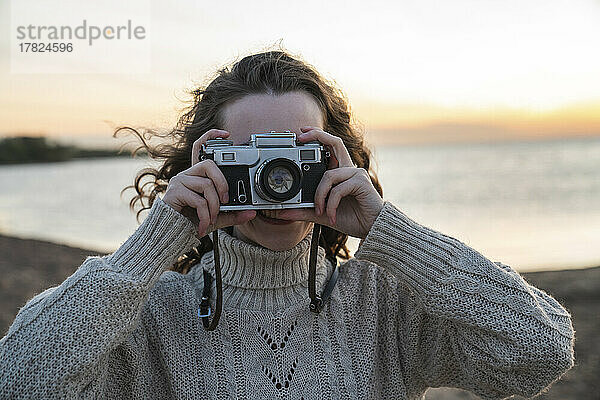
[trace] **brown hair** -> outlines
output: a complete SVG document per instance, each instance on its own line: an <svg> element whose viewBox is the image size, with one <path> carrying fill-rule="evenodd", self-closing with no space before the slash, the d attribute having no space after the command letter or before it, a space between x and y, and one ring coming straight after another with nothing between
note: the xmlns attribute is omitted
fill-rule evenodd
<svg viewBox="0 0 600 400"><path fill-rule="evenodd" d="M142 207L137 213L138 222L140 212L151 207L158 193L165 192L170 178L190 167L191 154L193 143L203 134L212 128L222 129L223 124L222 113L225 105L249 94L269 94L278 95L295 91L302 91L311 95L316 101L323 113L325 131L342 139L355 165L368 171L375 189L382 195L382 189L377 177L371 166L371 153L364 143L363 134L353 121L347 100L341 91L322 77L313 67L284 51L269 51L247 56L236 62L230 67L221 68L214 79L206 86L191 91L192 104L180 118L176 126L167 133L161 134L148 129L142 134L132 127L122 127L115 129L114 138L121 131L133 132L143 142L133 153L145 149L151 158L165 160L159 169L145 168L138 172L134 180L134 184L122 189L134 188L137 193L130 201L130 209L134 212L135 204L139 201ZM339 257L347 260L350 256L346 243L348 235L324 226L320 245L325 249L328 259ZM199 262L201 256L212 249L212 242L209 237L205 236L198 247L181 256L170 269L182 273L187 273L191 267ZM153 137L172 139L172 144L162 144L152 147L145 141ZM143 177L152 177L153 180L142 184ZM147 198L149 204L144 207L143 198Z"/></svg>

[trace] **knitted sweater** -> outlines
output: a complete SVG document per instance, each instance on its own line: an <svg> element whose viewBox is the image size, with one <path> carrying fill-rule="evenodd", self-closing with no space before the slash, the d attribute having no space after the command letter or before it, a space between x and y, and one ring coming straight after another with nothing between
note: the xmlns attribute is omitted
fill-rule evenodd
<svg viewBox="0 0 600 400"><path fill-rule="evenodd" d="M573 365L573 330L569 314L554 298L532 286L508 266L490 260L458 240L418 224L387 201L354 258L342 264L337 285L321 314L310 312L307 288L309 236L289 251L276 252L240 241L221 230L220 237L224 291L223 314L216 331L205 332L197 315L203 287L203 268L215 272L211 251L186 275L166 270L183 253L199 243L194 225L158 197L145 220L117 251L104 257L90 256L65 282L34 297L21 309L6 336L0 340L0 399L102 398L115 399L309 399L418 398L429 387L449 386L467 389L484 398L500 398L515 394L534 396ZM322 288L332 269L321 248L318 255L318 291Z"/></svg>

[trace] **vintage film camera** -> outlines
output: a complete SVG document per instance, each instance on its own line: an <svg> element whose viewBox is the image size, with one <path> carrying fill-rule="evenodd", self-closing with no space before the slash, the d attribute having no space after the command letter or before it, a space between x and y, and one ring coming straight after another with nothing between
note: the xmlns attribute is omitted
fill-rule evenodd
<svg viewBox="0 0 600 400"><path fill-rule="evenodd" d="M297 143L295 133L289 132L273 132L252 135L248 145L233 145L233 141L222 138L212 139L203 144L199 156L200 160L212 159L224 174L229 186L229 203L220 205L220 210L270 209L303 208L314 207L314 197L316 189L327 167L330 155L323 145L317 142Z"/></svg>

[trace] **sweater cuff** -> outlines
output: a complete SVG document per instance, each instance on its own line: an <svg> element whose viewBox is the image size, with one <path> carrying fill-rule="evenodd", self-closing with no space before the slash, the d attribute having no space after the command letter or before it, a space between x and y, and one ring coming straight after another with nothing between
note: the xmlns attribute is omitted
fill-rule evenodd
<svg viewBox="0 0 600 400"><path fill-rule="evenodd" d="M367 260L387 269L396 276L401 277L412 288L423 294L435 291L439 285L439 281L449 277L454 258L466 246L458 240L444 234L421 225L410 218L391 203L386 201L368 234L355 253L355 258Z"/></svg>
<svg viewBox="0 0 600 400"><path fill-rule="evenodd" d="M134 232L116 251L105 258L107 263L122 272L140 279L145 282L152 282L159 278L161 274L177 260L179 256L197 246L200 242L196 235L196 229L191 221L170 206L157 196L148 215L141 225Z"/></svg>

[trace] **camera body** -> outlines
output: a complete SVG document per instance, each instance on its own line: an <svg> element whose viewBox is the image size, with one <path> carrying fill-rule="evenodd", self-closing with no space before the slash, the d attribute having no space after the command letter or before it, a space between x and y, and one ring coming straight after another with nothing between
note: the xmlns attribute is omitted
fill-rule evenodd
<svg viewBox="0 0 600 400"><path fill-rule="evenodd" d="M330 155L323 145L317 142L297 143L295 132L275 132L270 133L252 134L249 143L244 145L234 145L232 140L221 138L212 139L203 144L199 156L200 160L212 159L220 169L228 182L229 190L229 203L220 205L220 210L307 208L314 207L314 197L316 189L327 168Z"/></svg>

